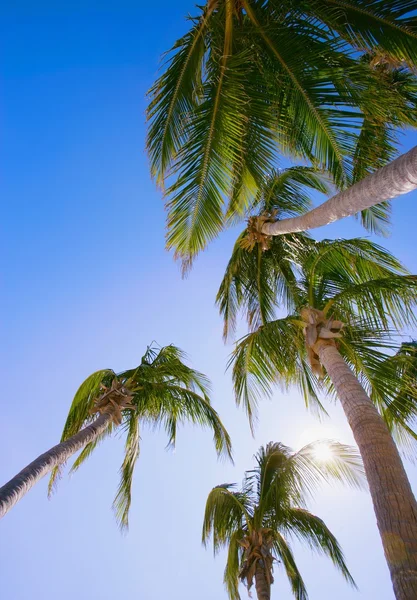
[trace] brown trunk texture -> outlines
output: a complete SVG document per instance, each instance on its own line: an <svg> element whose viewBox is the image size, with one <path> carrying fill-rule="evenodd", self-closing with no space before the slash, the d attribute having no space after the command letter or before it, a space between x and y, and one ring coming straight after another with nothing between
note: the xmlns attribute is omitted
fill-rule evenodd
<svg viewBox="0 0 417 600"><path fill-rule="evenodd" d="M362 457L384 550L397 600L417 600L417 504L396 446L386 425L361 385L335 346L319 342L317 350L321 361L334 385L360 451Z"/></svg>
<svg viewBox="0 0 417 600"><path fill-rule="evenodd" d="M260 558L257 562L255 573L255 584L257 595L258 600L270 600L271 588L270 584L268 581L265 571L264 561Z"/></svg>
<svg viewBox="0 0 417 600"><path fill-rule="evenodd" d="M92 441L105 430L112 418L109 414L105 413L100 416L90 425L86 427L67 440L60 443L41 455L21 471L0 489L0 519L4 516L36 483L56 466L63 464L74 454Z"/></svg>

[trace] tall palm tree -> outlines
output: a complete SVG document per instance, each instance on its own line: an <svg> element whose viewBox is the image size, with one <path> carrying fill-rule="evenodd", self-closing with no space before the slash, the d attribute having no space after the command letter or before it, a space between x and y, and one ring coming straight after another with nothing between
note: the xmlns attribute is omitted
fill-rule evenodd
<svg viewBox="0 0 417 600"><path fill-rule="evenodd" d="M338 187L343 188L390 159L394 153L396 128L416 123L416 81L409 68L417 64L416 18L409 15L417 6L415 1L353 0L208 0L195 18L190 18L190 30L177 41L167 57L163 72L150 91L148 146L152 173L161 187L167 185L168 234L167 243L187 267L195 255L218 234L229 218L242 215L261 184L265 174L275 167L278 152L297 158L301 157L329 172ZM390 63L395 76L383 76L380 70Z"/></svg>
<svg viewBox="0 0 417 600"><path fill-rule="evenodd" d="M206 545L212 536L215 553L223 547L228 549L224 580L229 596L233 600L240 600L238 589L239 579L250 589L254 579L258 600L270 600L270 591L273 580L273 564L276 560L284 567L296 600L307 600L307 593L304 582L296 564L289 542L291 538L300 540L313 549L329 557L350 584L355 585L346 565L342 551L336 539L322 520L307 510L307 499L316 490L318 485L335 479L352 485L362 485L362 466L358 454L351 448L335 442L328 442L332 458L327 462L321 461L316 455L318 442L307 445L295 454L285 445L278 443L270 443L265 447L261 447L256 456L256 469L246 472L241 491L235 491L235 484L224 484L213 488L207 499L203 529L203 541Z"/></svg>
<svg viewBox="0 0 417 600"><path fill-rule="evenodd" d="M175 444L178 424L189 422L212 429L216 451L220 455L231 456L231 444L229 436L212 406L209 397L209 382L204 375L184 364L185 355L176 347L171 345L160 348L153 346L148 347L138 366L117 374L109 368L92 374L82 383L74 398L64 428L60 443L38 457L0 489L0 517L4 516L44 475L52 472L49 488L50 493L63 464L79 450L82 450L72 467L72 471L77 470L104 438L108 437L117 429L126 432L125 454L121 469L121 479L113 505L117 521L121 528L128 528L128 515L131 502L131 490L134 468L139 455L140 441L140 427L147 424L160 425L166 429L170 444Z"/></svg>
<svg viewBox="0 0 417 600"><path fill-rule="evenodd" d="M238 343L231 360L237 400L244 403L249 416L253 421L257 401L262 394L270 394L274 383L279 381L285 385L298 384L307 402L322 408L318 396L320 388L336 394L344 410L362 456L384 549L397 599L408 600L417 597L417 505L391 433L412 442L417 438L412 428L417 411L417 390L412 370L403 370L400 387L398 376L398 360L387 361L387 355L398 349L390 329L398 330L416 322L414 308L417 297L417 277L409 275L397 260L379 246L362 239L293 243L289 252L285 234L281 244L272 243L258 269L256 251L246 254L246 262L236 260L241 251L236 247L219 291L218 301L226 322L226 331L232 326L240 309L245 311L252 331ZM288 315L277 319L273 313L278 304L288 310ZM257 268L257 278L244 277L250 263L252 271ZM280 264L286 265L286 273L281 269ZM263 238L255 244L269 242ZM277 295L276 289L286 291ZM276 253L276 258L266 257Z"/></svg>

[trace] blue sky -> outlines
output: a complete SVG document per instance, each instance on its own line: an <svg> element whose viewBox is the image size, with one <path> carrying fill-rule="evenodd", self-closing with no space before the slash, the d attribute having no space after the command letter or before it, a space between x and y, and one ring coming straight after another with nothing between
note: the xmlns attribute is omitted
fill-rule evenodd
<svg viewBox="0 0 417 600"><path fill-rule="evenodd" d="M217 483L240 481L259 445L274 439L296 448L318 437L335 437L349 443L352 439L338 406L329 407L333 418L321 424L305 411L299 394L276 392L273 400L262 403L256 437L252 439L244 415L235 407L226 361L231 348L222 344L220 319L214 306L214 299L235 235L228 231L199 259L191 276L183 282L178 268L164 248L165 223L161 198L150 179L144 150L146 93L156 74L159 56L187 28L183 16L193 9L193 2L138 1L16 2L3 4L1 40L2 70L0 175L3 203L2 230L2 412L0 422L0 481L5 481L58 440L70 401L80 382L93 370L110 367L117 371L136 365L149 342L175 343L189 353L193 365L213 379L213 401L234 438L235 466L217 461L209 432L188 428L180 431L176 452L165 451L166 437L159 431L144 432L133 492L130 534L121 537L110 510L122 455L122 439L108 440L76 475L64 478L54 499L47 501L45 479L0 524L0 572L4 597L13 600L60 600L161 599L227 599L222 583L223 555L216 559L200 545L201 521L207 492ZM324 490L311 507L337 535L361 592L349 588L328 562L295 545L295 551L312 600L393 599L369 497L365 494L337 488ZM393 203L393 235L384 243L415 272L417 268L415 251L416 193ZM315 233L319 237L350 237L363 233L352 218ZM272 598L289 598L289 589L280 570L276 569ZM413 486L417 487L417 468L406 463ZM406 134L403 150L412 146L412 134Z"/></svg>

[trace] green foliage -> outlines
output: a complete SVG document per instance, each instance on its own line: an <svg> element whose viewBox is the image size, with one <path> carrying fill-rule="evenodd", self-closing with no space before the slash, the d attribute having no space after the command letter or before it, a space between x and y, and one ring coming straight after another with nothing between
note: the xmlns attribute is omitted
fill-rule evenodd
<svg viewBox="0 0 417 600"><path fill-rule="evenodd" d="M285 389L294 384L298 386L303 395L306 405L321 410L318 394L320 389L334 393L333 387L326 375L321 382L311 373L299 311L306 305L319 309L345 324L342 337L338 343L339 351L348 363L375 404L392 432L409 452L417 437L413 430L417 409L417 390L414 367L417 358L411 350L406 354L403 350L394 357L390 356L400 348L394 332L416 324L417 277L410 275L399 261L381 247L365 239L358 239L315 242L299 233L297 246L293 247L294 236L278 236L279 244L273 239L269 249L262 253L262 262L258 264L255 251L242 257L243 251L235 247L218 294L218 303L225 322L225 331L233 331L239 313L243 312L252 326L252 331L238 342L229 363L232 367L237 403L243 403L252 425L256 415L257 403L262 396L272 394L274 385L278 383ZM265 305L264 320L253 321L254 307ZM287 317L276 318L278 309L287 310ZM277 292L285 287L285 294Z"/></svg>
<svg viewBox="0 0 417 600"><path fill-rule="evenodd" d="M246 313L250 329L253 330L273 317L277 303L285 305L289 309L293 309L297 300L297 265L303 260L315 243L310 237L304 234L294 234L273 237L269 243L271 251L263 252L259 247L250 252L244 247L244 241L248 234L245 229L237 240L223 280L216 299L225 322L224 338L235 331L237 313L242 304L248 308ZM305 167L294 167L287 169L273 172L265 178L255 198L252 209L259 214L276 214L277 218L284 219L302 214L311 207L310 190L326 193L328 189L326 181L322 174L311 168Z"/></svg>
<svg viewBox="0 0 417 600"><path fill-rule="evenodd" d="M152 174L160 185L167 185L168 245L182 261L185 269L189 268L193 259L221 230L224 225L243 217L252 206L267 174L276 167L278 153L305 160L328 173L338 188L349 185L390 160L396 152L397 132L405 126L415 126L417 90L412 70L417 64L416 17L410 15L416 7L416 2L366 2L362 0L310 0L282 2L278 0L215 0L200 8L200 14L191 19L191 28L167 54L162 73L150 91L148 145ZM384 233L389 219L389 207L383 205L363 212L362 221L370 230Z"/></svg>
<svg viewBox="0 0 417 600"><path fill-rule="evenodd" d="M112 370L107 369L96 372L90 375L81 385L75 395L68 414L60 441L63 442L74 435L85 425L93 420L90 411L93 406L95 398L99 395L102 384L114 378L115 374ZM48 495L51 495L57 482L61 475L62 466L57 466L52 471L48 487ZM87 445L80 456L77 460L83 462L89 455L100 440L98 439ZM104 433L100 438L106 437Z"/></svg>
<svg viewBox="0 0 417 600"><path fill-rule="evenodd" d="M120 428L126 433L125 454L120 471L120 482L113 505L116 518L121 528L125 530L128 526L128 515L131 502L131 489L135 465L139 455L140 445L140 425L161 426L168 432L169 444L175 444L178 425L190 422L212 430L215 448L219 456L231 457L231 445L230 438L217 413L211 405L209 394L210 384L206 376L191 368L184 363L186 356L180 349L172 345L160 348L154 345L148 347L138 366L117 374L110 370L99 371L90 376L80 387L72 403L62 436L61 441L68 439L94 419L94 403L100 393L101 384L108 386L115 377L124 386L133 397L132 403L136 410L122 410L123 418ZM99 436L85 447L73 464L72 471L76 471L91 454L102 440L111 435L116 427L111 421L108 428ZM50 493L59 472L54 470L51 477L49 488Z"/></svg>
<svg viewBox="0 0 417 600"><path fill-rule="evenodd" d="M380 359L369 365L369 370L372 377L372 386L370 390L371 397L378 405L393 435L402 446L408 458L414 459L414 448L417 436L414 430L417 419L417 408L416 404L417 390L417 343L412 341L402 343L396 353L390 356L383 355Z"/></svg>
<svg viewBox="0 0 417 600"><path fill-rule="evenodd" d="M291 584L294 595L298 600L306 600L307 594L304 583L296 565L290 546L290 539L298 539L308 544L313 550L328 556L349 582L355 585L347 568L339 544L322 520L307 511L306 504L308 497L314 494L322 484L336 481L359 487L364 486L364 474L360 457L355 449L335 442L327 441L333 458L326 462L317 459L315 452L320 442L310 444L295 453L282 444L272 443L260 448L256 456L256 466L254 470L246 472L241 491L235 491L235 485L225 484L213 488L207 499L203 528L203 541L205 545L212 538L215 553L223 547L229 548L224 579L231 600L239 600L238 583L243 576L242 568L245 557L245 541L258 535L270 538L273 557L282 563Z"/></svg>
<svg viewBox="0 0 417 600"><path fill-rule="evenodd" d="M387 2L383 0L323 0L304 1L294 3L309 13L316 22L323 22L333 31L355 47L359 51L367 50L370 54L376 50L387 58L403 61L411 66L415 65L417 61L417 19L415 15L417 4L414 0L391 0ZM275 0L273 4L280 4Z"/></svg>

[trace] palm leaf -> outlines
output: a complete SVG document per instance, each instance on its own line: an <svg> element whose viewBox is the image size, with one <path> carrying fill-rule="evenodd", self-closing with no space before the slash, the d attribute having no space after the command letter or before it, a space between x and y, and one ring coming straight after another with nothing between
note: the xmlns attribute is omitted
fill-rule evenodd
<svg viewBox="0 0 417 600"><path fill-rule="evenodd" d="M383 0L326 0L322 3L318 0L310 0L303 7L334 31L358 49L371 52L376 49L381 53L413 66L417 65L417 47L416 18L414 14L417 8L416 0L395 0L388 3Z"/></svg>
<svg viewBox="0 0 417 600"><path fill-rule="evenodd" d="M201 69L205 50L205 39L204 35L207 28L207 22L214 8L208 8L185 36L179 39L170 52L166 70L157 80L149 92L151 99L148 109L148 119L150 123L147 139L147 145L150 158L152 175L157 178L158 183L162 184L173 159L180 148L184 137L184 127L188 113L192 110L195 104L195 98L202 83Z"/></svg>
<svg viewBox="0 0 417 600"><path fill-rule="evenodd" d="M346 565L343 553L336 539L321 519L304 509L296 508L289 508L285 515L285 525L284 529L291 535L308 544L313 549L328 556L332 561L335 566L339 569L345 578L353 587L357 587Z"/></svg>
<svg viewBox="0 0 417 600"><path fill-rule="evenodd" d="M203 524L202 541L206 545L211 536L213 539L213 545L215 553L228 542L235 531L244 528L250 527L251 520L250 513L250 502L246 491L241 492L233 491L234 484L223 484L212 489L207 499Z"/></svg>
<svg viewBox="0 0 417 600"><path fill-rule="evenodd" d="M276 555L280 558L282 562L291 585L292 590L296 600L308 600L307 590L304 582L296 564L291 548L283 537L279 532L274 532L273 537L273 544Z"/></svg>
<svg viewBox="0 0 417 600"><path fill-rule="evenodd" d="M69 474L75 473L84 462L89 458L96 448L104 439L112 434L114 427L113 423L110 421L108 428L100 435L96 437L94 441L91 442L86 445L72 465Z"/></svg>
<svg viewBox="0 0 417 600"><path fill-rule="evenodd" d="M240 600L240 595L238 591L239 578L242 548L239 543L244 536L243 530L237 529L230 537L228 547L227 560L224 575L224 582L229 596L231 600Z"/></svg>
<svg viewBox="0 0 417 600"><path fill-rule="evenodd" d="M120 470L120 481L116 496L113 503L113 507L118 524L122 530L127 530L129 525L128 516L131 503L131 490L135 465L138 458L140 449L139 445L140 441L139 428L139 418L137 414L131 413L129 417L128 432L126 439L124 460Z"/></svg>
<svg viewBox="0 0 417 600"><path fill-rule="evenodd" d="M366 489L366 481L365 474L361 458L359 452L354 448L332 440L321 440L317 442L313 442L305 446L291 457L291 460L296 477L295 484L299 491L303 496L307 494L313 494L316 490L318 485L335 481L356 488L361 488ZM324 443L328 447L331 459L323 461L316 457L317 447Z"/></svg>
<svg viewBox="0 0 417 600"><path fill-rule="evenodd" d="M90 375L81 385L77 391L72 402L64 427L60 442L64 441L76 434L86 422L92 420L90 413L94 401L100 391L101 384L105 381L111 380L115 375L114 371L105 368ZM48 495L51 495L64 465L62 465L52 470L48 486Z"/></svg>
<svg viewBox="0 0 417 600"><path fill-rule="evenodd" d="M257 408L257 403L264 395L271 396L274 384L280 382L284 388L296 382L297 367L299 354L304 352L305 345L301 330L290 318L272 321L240 340L231 356L228 365L233 367L232 373L237 404L243 404L252 427L256 418Z"/></svg>

